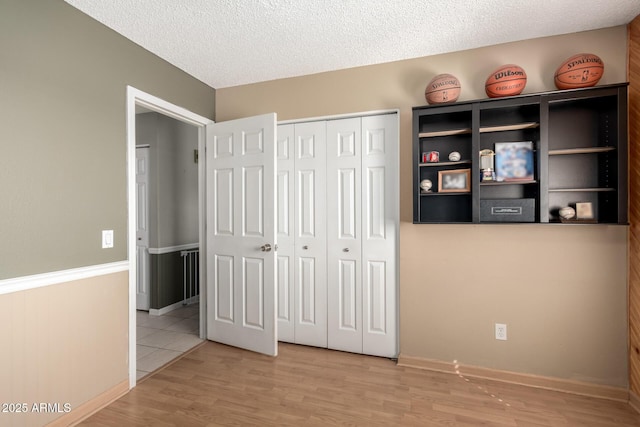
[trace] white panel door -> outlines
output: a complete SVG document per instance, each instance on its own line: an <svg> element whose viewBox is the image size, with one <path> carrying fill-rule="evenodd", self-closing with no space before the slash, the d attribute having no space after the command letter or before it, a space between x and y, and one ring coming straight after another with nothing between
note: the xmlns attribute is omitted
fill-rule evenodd
<svg viewBox="0 0 640 427"><path fill-rule="evenodd" d="M361 118L349 118L327 121L327 199L328 289L328 348L360 353L363 349L362 342L362 303L361 250L362 246L361 225Z"/></svg>
<svg viewBox="0 0 640 427"><path fill-rule="evenodd" d="M373 355L388 357L397 357L397 253L399 216L398 145L398 121L396 114L362 117L362 267L363 329L363 353Z"/></svg>
<svg viewBox="0 0 640 427"><path fill-rule="evenodd" d="M276 242L275 189L276 172L275 163L275 149L276 117L274 113L210 125L206 128L206 178L207 198L206 202L207 274L207 339L271 355L277 355L276 289L275 284L276 268L275 249Z"/></svg>
<svg viewBox="0 0 640 427"><path fill-rule="evenodd" d="M277 289L278 301L277 305L278 341L295 342L294 311L294 303L295 299L294 288L295 279L294 272L295 235L294 234L295 218L294 179L295 172L294 143L294 124L278 125L276 147L277 169L276 187L277 199L277 230L278 250L276 255L277 269Z"/></svg>
<svg viewBox="0 0 640 427"><path fill-rule="evenodd" d="M315 346L326 347L327 343L326 232L325 204L326 196L326 164L325 149L326 127L325 122L320 121L296 124L294 128L295 176L295 222L294 230L295 236L294 275L295 291L294 315L295 343Z"/></svg>
<svg viewBox="0 0 640 427"><path fill-rule="evenodd" d="M148 248L149 244L149 219L148 204L149 182L149 147L136 148L136 165L135 169L136 177L136 207L137 205L136 232L137 269L136 288L136 309L148 311L150 307L150 264Z"/></svg>

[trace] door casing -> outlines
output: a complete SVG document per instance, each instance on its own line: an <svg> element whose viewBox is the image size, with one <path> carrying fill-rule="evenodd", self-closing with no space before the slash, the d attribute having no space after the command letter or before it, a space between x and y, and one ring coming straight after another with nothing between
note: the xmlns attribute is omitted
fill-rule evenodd
<svg viewBox="0 0 640 427"><path fill-rule="evenodd" d="M136 242L136 218L137 214L136 201L135 153L136 139L135 127L136 121L136 106L140 106L153 111L197 127L198 131L198 150L203 153L205 144L205 126L214 122L214 121L128 85L126 91L127 105L126 109L127 151L127 189L128 211L128 233L127 238L129 273L129 389L135 387L136 383L136 285L137 277ZM199 219L199 242L205 242L205 162L201 161L198 165ZM200 290L201 299L200 306L200 338L206 337L206 286L202 286ZM200 272L201 283L206 283L206 273L204 263L200 263ZM206 244L201 244L200 253L201 259L206 259Z"/></svg>

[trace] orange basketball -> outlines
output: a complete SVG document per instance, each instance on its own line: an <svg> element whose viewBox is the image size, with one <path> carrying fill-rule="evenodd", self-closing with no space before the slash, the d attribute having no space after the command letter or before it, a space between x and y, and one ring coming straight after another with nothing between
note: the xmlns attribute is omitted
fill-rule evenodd
<svg viewBox="0 0 640 427"><path fill-rule="evenodd" d="M492 98L517 95L521 93L526 86L527 78L525 71L519 66L512 64L507 64L502 66L490 74L485 83L485 90L488 96Z"/></svg>
<svg viewBox="0 0 640 427"><path fill-rule="evenodd" d="M461 90L461 86L459 80L454 76L450 74L438 74L427 84L425 91L425 98L429 104L438 104L455 102L459 97Z"/></svg>
<svg viewBox="0 0 640 427"><path fill-rule="evenodd" d="M554 79L555 84L558 89L565 89L589 87L596 85L604 73L604 63L599 57L593 54L585 53L581 53L573 56L564 61L555 72Z"/></svg>

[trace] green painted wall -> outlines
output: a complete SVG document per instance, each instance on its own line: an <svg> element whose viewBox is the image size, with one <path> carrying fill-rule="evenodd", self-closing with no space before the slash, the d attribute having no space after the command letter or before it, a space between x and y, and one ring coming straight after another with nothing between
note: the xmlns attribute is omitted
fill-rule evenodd
<svg viewBox="0 0 640 427"><path fill-rule="evenodd" d="M2 146L0 164L0 280L34 274L118 261L127 260L126 86L130 85L208 118L214 118L215 90L162 60L60 0L0 0L0 139ZM112 249L100 249L102 229L114 229L116 246Z"/></svg>

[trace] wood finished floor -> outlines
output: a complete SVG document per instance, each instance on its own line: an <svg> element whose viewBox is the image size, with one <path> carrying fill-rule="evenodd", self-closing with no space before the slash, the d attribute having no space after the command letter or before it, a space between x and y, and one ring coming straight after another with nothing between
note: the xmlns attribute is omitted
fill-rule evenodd
<svg viewBox="0 0 640 427"><path fill-rule="evenodd" d="M640 426L640 416L628 404L453 375L397 366L393 360L281 343L277 359L207 341L173 363L147 377L126 395L86 420L82 426L211 426L222 425L245 426L321 426L342 425L365 426L606 426Z"/></svg>

